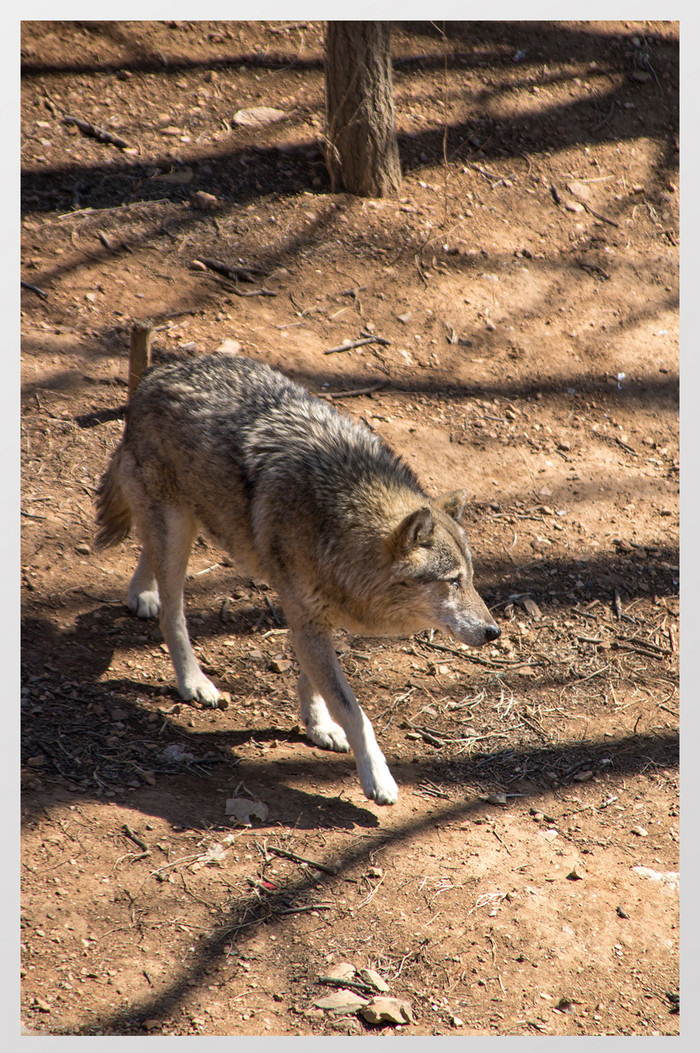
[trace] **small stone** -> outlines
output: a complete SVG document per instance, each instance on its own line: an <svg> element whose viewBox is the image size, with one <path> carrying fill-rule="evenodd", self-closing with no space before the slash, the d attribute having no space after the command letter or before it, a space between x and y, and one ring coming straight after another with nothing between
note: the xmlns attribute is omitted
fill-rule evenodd
<svg viewBox="0 0 700 1053"><path fill-rule="evenodd" d="M495 793L486 797L486 802L492 804L501 806L505 806L507 803L507 798L506 794L502 793Z"/></svg>
<svg viewBox="0 0 700 1053"><path fill-rule="evenodd" d="M218 198L214 195L203 191L196 191L191 196L191 204L196 208L203 211L215 209L219 204Z"/></svg>
<svg viewBox="0 0 700 1053"><path fill-rule="evenodd" d="M590 199L591 193L589 187L585 184L579 181L572 180L571 182L567 183L567 188L572 195L582 201L586 201Z"/></svg>
<svg viewBox="0 0 700 1053"><path fill-rule="evenodd" d="M592 778L593 774L593 770L585 770L577 773L573 776L573 780L579 782L587 781Z"/></svg>
<svg viewBox="0 0 700 1053"><path fill-rule="evenodd" d="M583 880L583 874L575 866L566 876L568 880L574 881L579 880Z"/></svg>
<svg viewBox="0 0 700 1053"><path fill-rule="evenodd" d="M622 906L616 906L616 912L619 917L625 919L629 919L629 915Z"/></svg>
<svg viewBox="0 0 700 1053"><path fill-rule="evenodd" d="M87 555L91 554L91 546L83 541L75 546L76 552L80 554Z"/></svg>
<svg viewBox="0 0 700 1053"><path fill-rule="evenodd" d="M238 110L232 118L234 124L240 126L253 127L277 122L285 118L287 115L285 111L275 108L262 106Z"/></svg>
<svg viewBox="0 0 700 1053"><path fill-rule="evenodd" d="M368 1005L368 1000L355 992L347 989L339 989L339 990L314 1001L314 1006L325 1011L331 1012L335 1015L344 1015L354 1013L359 1009Z"/></svg>
<svg viewBox="0 0 700 1053"><path fill-rule="evenodd" d="M390 988L386 981L377 971L370 968L360 968L359 975L362 980L374 987L377 991L384 992L388 992Z"/></svg>
<svg viewBox="0 0 700 1053"><path fill-rule="evenodd" d="M542 617L542 613L539 607L531 597L524 597L522 600L522 605L528 614L535 620L539 621Z"/></svg>
<svg viewBox="0 0 700 1053"><path fill-rule="evenodd" d="M336 965L331 967L326 973L318 978L320 982L326 982L326 980L339 980L348 981L354 978L356 971L355 966L348 962L341 962Z"/></svg>
<svg viewBox="0 0 700 1053"><path fill-rule="evenodd" d="M413 1022L412 1008L409 1002L398 998L386 997L380 997L374 999L359 1012L367 1022L372 1024L387 1023L398 1025Z"/></svg>
<svg viewBox="0 0 700 1053"><path fill-rule="evenodd" d="M642 837L648 837L648 831L644 828L640 826L633 826L630 831L637 836Z"/></svg>
<svg viewBox="0 0 700 1053"><path fill-rule="evenodd" d="M272 671L280 674L288 672L292 667L293 663L287 659L276 657L270 663L270 668Z"/></svg>
<svg viewBox="0 0 700 1053"><path fill-rule="evenodd" d="M238 355L242 350L242 345L237 340L230 338L226 338L219 346L215 348L215 353L234 355Z"/></svg>
<svg viewBox="0 0 700 1053"><path fill-rule="evenodd" d="M371 866L367 871L367 875L372 878L381 878L383 874L383 868L375 866Z"/></svg>

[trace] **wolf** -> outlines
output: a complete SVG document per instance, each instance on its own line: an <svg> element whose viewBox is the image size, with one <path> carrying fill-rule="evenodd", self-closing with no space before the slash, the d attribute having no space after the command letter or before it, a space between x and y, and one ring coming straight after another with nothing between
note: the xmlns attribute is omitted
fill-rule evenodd
<svg viewBox="0 0 700 1053"><path fill-rule="evenodd" d="M155 367L145 373L127 408L124 433L100 482L97 495L97 548L120 543L134 525L143 547L128 590L128 607L141 618L158 617L173 663L181 697L215 707L220 692L199 667L190 642L184 612L183 589L190 549L201 528L232 555L241 571L267 581L278 594L300 670L297 688L303 724L312 743L331 750L353 751L363 793L379 804L395 804L399 792L369 722L343 673L332 642L332 631L340 626L359 634L404 636L435 627L476 648L499 637L501 631L474 587L471 553L460 521L467 497L462 489L430 500L412 471L370 427L352 420L275 369L242 355L216 353Z"/></svg>

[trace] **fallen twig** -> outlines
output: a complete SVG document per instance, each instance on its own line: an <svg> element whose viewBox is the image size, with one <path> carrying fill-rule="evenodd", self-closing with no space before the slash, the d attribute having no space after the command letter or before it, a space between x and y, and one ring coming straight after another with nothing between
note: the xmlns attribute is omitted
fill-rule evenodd
<svg viewBox="0 0 700 1053"><path fill-rule="evenodd" d="M33 292L40 297L45 300L48 298L48 294L44 290L21 279L21 287Z"/></svg>
<svg viewBox="0 0 700 1053"><path fill-rule="evenodd" d="M373 994L377 994L377 989L370 984L360 980L348 979L343 979L324 975L318 977L318 982L325 985L334 986L342 988L352 988Z"/></svg>
<svg viewBox="0 0 700 1053"><path fill-rule="evenodd" d="M367 344L374 343L378 343L384 345L390 345L391 341L385 338L378 336L368 336L354 341L346 341L344 344L325 350L323 355L342 352L354 349Z"/></svg>
<svg viewBox="0 0 700 1053"><path fill-rule="evenodd" d="M344 391L328 393L322 393L320 397L330 399L335 399L360 396L373 393L386 386L389 381L380 381L372 385L366 387Z"/></svg>
<svg viewBox="0 0 700 1053"><path fill-rule="evenodd" d="M619 228L619 223L597 212L589 205L584 201L579 202L583 205L584 209L596 218L604 222L617 228ZM610 277L607 274L606 277Z"/></svg>
<svg viewBox="0 0 700 1053"><path fill-rule="evenodd" d="M516 662L493 660L486 659L471 653L462 651L447 645L439 644L426 640L417 640L418 645L429 647L433 649L453 654L469 661L495 668L512 669L516 669L525 666L531 667L546 664L541 661L531 662L533 661Z"/></svg>
<svg viewBox="0 0 700 1053"><path fill-rule="evenodd" d="M125 823L122 828L124 834L138 846L146 854L149 850L147 844Z"/></svg>
<svg viewBox="0 0 700 1053"><path fill-rule="evenodd" d="M308 21L300 21L298 22L294 22L286 23L283 25L275 27L268 27L268 32L275 34L285 32L291 29L303 29L308 27Z"/></svg>
<svg viewBox="0 0 700 1053"><path fill-rule="evenodd" d="M253 267L237 266L232 266L216 259L204 257L199 257L195 262L202 264L207 268L233 279L252 283L255 279L255 276L266 276L267 272L261 269Z"/></svg>
<svg viewBox="0 0 700 1053"><path fill-rule="evenodd" d="M266 846L267 851L284 858L300 863L307 864L315 868L331 875L335 875L338 871L335 867L301 856L293 852L280 848L270 846Z"/></svg>
<svg viewBox="0 0 700 1053"><path fill-rule="evenodd" d="M261 296L274 297L278 296L277 292L263 288L246 292L239 289L237 284L232 284L216 276L215 280L221 284L226 290L231 292L240 297L248 297Z"/></svg>
<svg viewBox="0 0 700 1053"><path fill-rule="evenodd" d="M318 904L314 904L295 907L288 907L277 909L273 913L284 915L306 912L316 910L322 910L333 909L333 904L320 903Z"/></svg>
<svg viewBox="0 0 700 1053"><path fill-rule="evenodd" d="M105 144L115 145L121 149L125 149L130 146L126 141L108 131L80 118L65 114L62 119L63 123L69 125L75 125L81 133L98 141Z"/></svg>

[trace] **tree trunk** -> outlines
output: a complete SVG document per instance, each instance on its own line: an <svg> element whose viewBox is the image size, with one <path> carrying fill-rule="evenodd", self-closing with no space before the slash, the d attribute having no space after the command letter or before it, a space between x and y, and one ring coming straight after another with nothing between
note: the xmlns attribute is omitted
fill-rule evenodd
<svg viewBox="0 0 700 1053"><path fill-rule="evenodd" d="M325 69L327 135L326 162L333 190L344 189L357 195L382 197L397 192L401 184L401 172L395 126L389 23L364 21L329 21L326 30Z"/></svg>

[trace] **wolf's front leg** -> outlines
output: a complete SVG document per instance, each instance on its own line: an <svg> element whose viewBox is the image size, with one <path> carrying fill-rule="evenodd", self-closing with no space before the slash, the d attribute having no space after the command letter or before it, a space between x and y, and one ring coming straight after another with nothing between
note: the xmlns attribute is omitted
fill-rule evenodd
<svg viewBox="0 0 700 1053"><path fill-rule="evenodd" d="M350 748L345 732L342 727L333 720L329 713L324 699L314 688L306 673L302 672L298 681L297 690L300 703L300 712L308 738L317 745L325 749L343 752L349 752Z"/></svg>
<svg viewBox="0 0 700 1053"><path fill-rule="evenodd" d="M365 795L380 804L394 804L398 796L398 789L376 740L371 723L361 708L342 671L329 636L308 629L294 630L289 634L303 672L317 693L321 695L333 720L342 728L355 758L359 777Z"/></svg>

